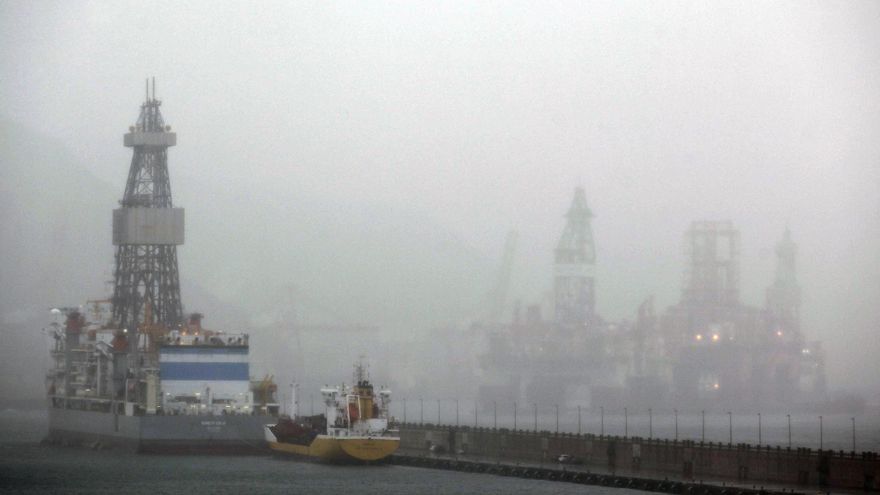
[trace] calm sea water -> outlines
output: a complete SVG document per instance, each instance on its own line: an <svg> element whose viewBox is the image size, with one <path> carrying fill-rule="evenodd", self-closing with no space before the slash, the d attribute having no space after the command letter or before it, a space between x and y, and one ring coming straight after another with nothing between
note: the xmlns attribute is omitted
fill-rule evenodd
<svg viewBox="0 0 880 495"><path fill-rule="evenodd" d="M334 494L346 493L377 494L552 494L635 495L643 492L551 482L396 466L332 466L264 456L235 457L199 456L153 456L53 447L40 447L39 442L46 430L46 416L44 412L0 411L0 493L66 493L187 494L200 493L223 494L259 493Z"/></svg>

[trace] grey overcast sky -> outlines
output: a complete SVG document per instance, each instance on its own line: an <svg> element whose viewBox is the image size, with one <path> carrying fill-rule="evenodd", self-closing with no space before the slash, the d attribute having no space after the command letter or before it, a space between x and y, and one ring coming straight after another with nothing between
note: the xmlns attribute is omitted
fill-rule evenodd
<svg viewBox="0 0 880 495"><path fill-rule="evenodd" d="M492 258L498 258L507 229L521 232L516 295L536 301L549 289L551 253L575 185L584 185L594 214L594 231L599 255L598 308L607 318L631 318L642 297L656 293L662 306L676 301L681 279L681 235L692 219L732 219L742 232L744 301L760 306L773 272L773 246L788 225L799 245L806 333L827 342L833 383L868 377L876 391L880 370L880 261L880 2L263 2L51 2L1 1L0 6L0 117L60 140L81 163L121 192L131 152L121 146L121 135L135 119L145 76L156 76L166 119L180 135L170 161L177 202L191 209L215 189L286 190L332 202L379 204L429 217L466 244ZM202 255L181 250L182 264Z"/></svg>

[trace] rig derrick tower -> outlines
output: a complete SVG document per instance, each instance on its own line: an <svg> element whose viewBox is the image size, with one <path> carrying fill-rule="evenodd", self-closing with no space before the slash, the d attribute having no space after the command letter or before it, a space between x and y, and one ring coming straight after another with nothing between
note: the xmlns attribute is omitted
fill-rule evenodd
<svg viewBox="0 0 880 495"><path fill-rule="evenodd" d="M777 262L775 278L773 283L767 290L767 307L773 324L782 328L787 331L799 332L800 328L800 308L801 300L800 289L796 275L796 264L797 246L792 239L790 231L787 227L781 241L777 244L775 252L777 257Z"/></svg>
<svg viewBox="0 0 880 495"><path fill-rule="evenodd" d="M743 307L740 301L739 280L740 234L730 220L714 221L693 221L684 238L685 265L681 298L681 302L686 310L688 322L685 328L681 328L681 336L687 340L696 335L707 333L719 326L739 326L739 332L753 333L752 324L746 324L742 321Z"/></svg>
<svg viewBox="0 0 880 495"><path fill-rule="evenodd" d="M116 247L114 276L113 321L123 329L127 329L135 353L139 345L138 324L175 327L183 322L177 259L177 246L184 243L184 209L173 207L168 168L167 149L176 144L176 136L164 122L160 109L161 103L155 96L155 80L151 92L148 79L146 97L136 124L124 136L124 146L134 149L123 199L113 213L113 242Z"/></svg>
<svg viewBox="0 0 880 495"><path fill-rule="evenodd" d="M588 328L593 320L595 311L595 250L590 222L593 215L587 204L585 192L581 186L575 190L574 199L566 215L567 223L555 251L555 279L554 284L555 306L555 320L558 325L568 328Z"/></svg>

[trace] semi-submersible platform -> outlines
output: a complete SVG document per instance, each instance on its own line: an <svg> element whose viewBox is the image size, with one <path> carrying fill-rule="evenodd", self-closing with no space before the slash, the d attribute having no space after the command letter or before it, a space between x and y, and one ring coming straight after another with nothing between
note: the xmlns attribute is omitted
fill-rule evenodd
<svg viewBox="0 0 880 495"><path fill-rule="evenodd" d="M279 410L272 378L251 379L248 333L211 331L202 327L202 314L184 315L181 302L176 248L184 242L184 208L173 207L168 168L168 148L176 144L176 134L164 123L153 82L151 95L149 80L138 120L124 136L124 145L134 150L122 202L113 212L113 242L116 248L113 294L111 299L89 301L82 307L53 309L56 319L48 329L54 341L51 353L54 365L47 375L48 443L85 445L93 448L122 447L141 452L196 452L219 453L262 451L267 448L264 436L264 424L274 423Z"/></svg>

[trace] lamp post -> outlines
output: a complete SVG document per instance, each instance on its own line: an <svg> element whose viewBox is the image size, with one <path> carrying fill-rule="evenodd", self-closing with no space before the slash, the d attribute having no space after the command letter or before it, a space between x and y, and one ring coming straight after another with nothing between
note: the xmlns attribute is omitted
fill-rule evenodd
<svg viewBox="0 0 880 495"><path fill-rule="evenodd" d="M652 408L648 408L649 422L649 438L650 440L653 436L652 431L653 433L652 426Z"/></svg>
<svg viewBox="0 0 880 495"><path fill-rule="evenodd" d="M582 430L581 429L581 406L579 405L577 406L578 426L578 435L581 435Z"/></svg>
<svg viewBox="0 0 880 495"><path fill-rule="evenodd" d="M729 417L729 445L732 445L732 412L728 411L727 413Z"/></svg>
<svg viewBox="0 0 880 495"><path fill-rule="evenodd" d="M856 437L855 422L855 418L851 416L852 428L852 452L855 453L856 449Z"/></svg>
<svg viewBox="0 0 880 495"><path fill-rule="evenodd" d="M558 436L559 430L559 405L557 404L555 404L556 414L556 433Z"/></svg>
<svg viewBox="0 0 880 495"><path fill-rule="evenodd" d="M788 433L788 446L789 450L792 446L791 437L791 415L787 413Z"/></svg>
<svg viewBox="0 0 880 495"><path fill-rule="evenodd" d="M537 432L537 403L533 403L534 417L534 431Z"/></svg>
<svg viewBox="0 0 880 495"><path fill-rule="evenodd" d="M762 445L762 421L761 414L759 411L758 416L758 446Z"/></svg>
<svg viewBox="0 0 880 495"><path fill-rule="evenodd" d="M675 434L674 438L677 442L678 438L678 413L677 409L674 409L674 418Z"/></svg>
<svg viewBox="0 0 880 495"><path fill-rule="evenodd" d="M701 410L701 443L705 443L705 410Z"/></svg>

